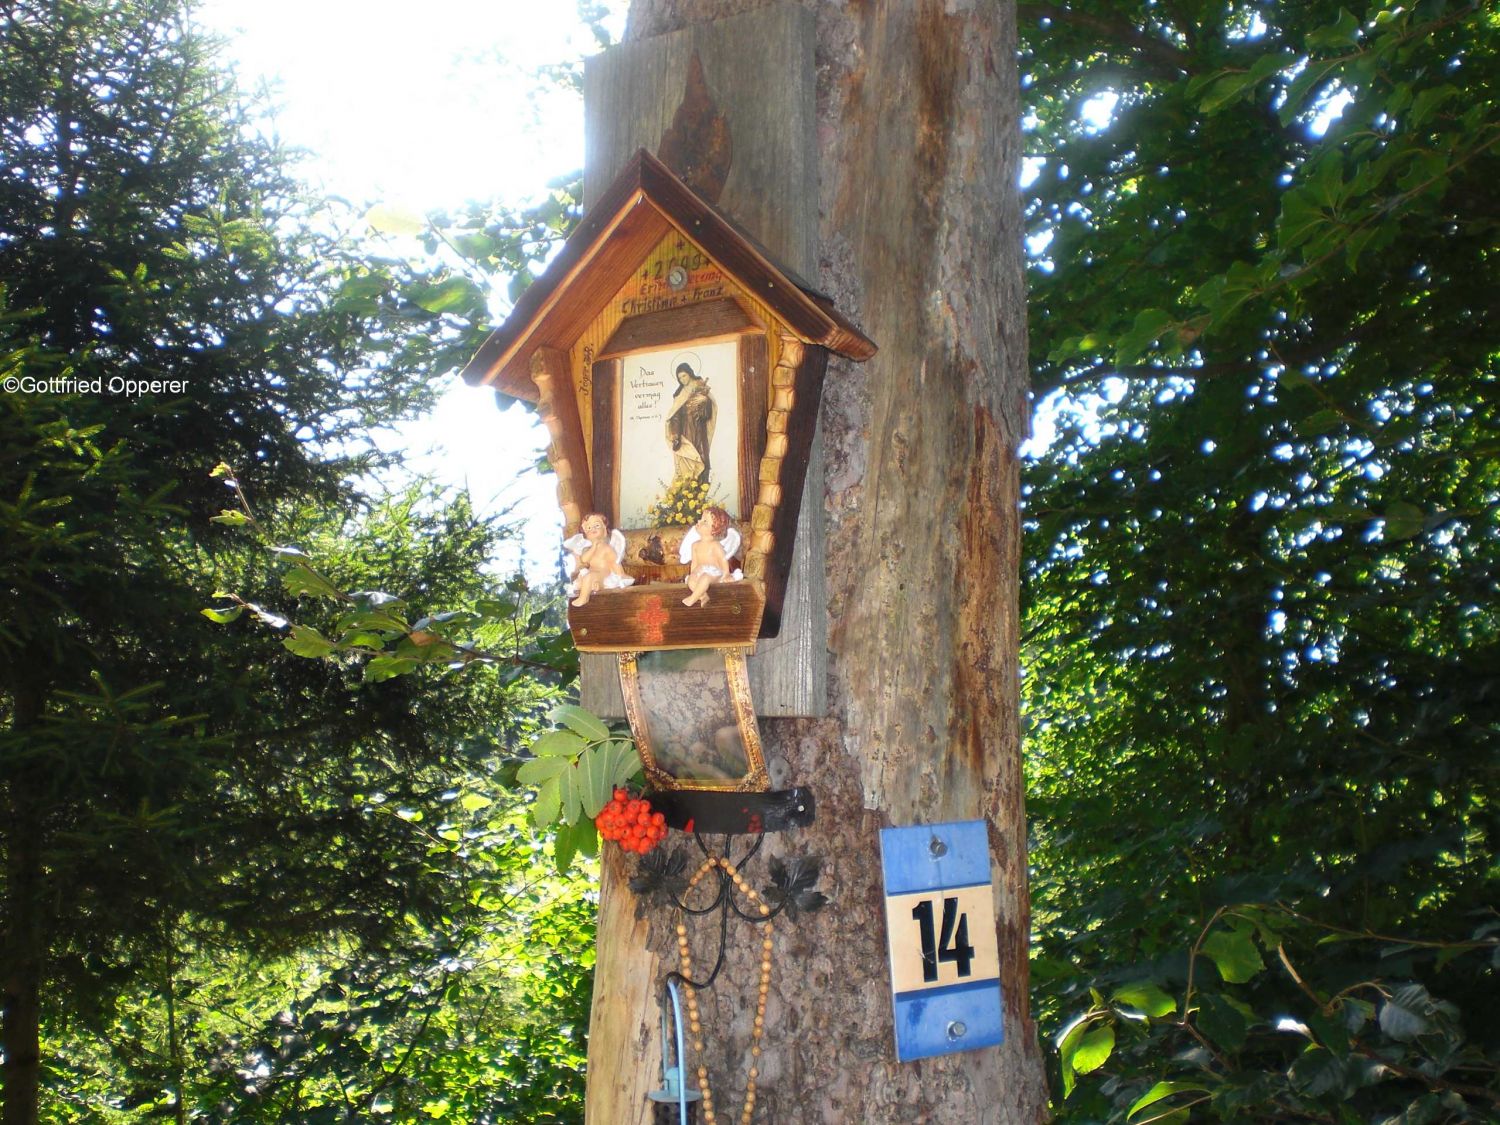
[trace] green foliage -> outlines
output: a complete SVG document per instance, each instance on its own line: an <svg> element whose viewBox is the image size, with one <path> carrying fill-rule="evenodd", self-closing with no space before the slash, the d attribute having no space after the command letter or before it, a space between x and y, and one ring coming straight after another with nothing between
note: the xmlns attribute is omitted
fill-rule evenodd
<svg viewBox="0 0 1500 1125"><path fill-rule="evenodd" d="M1030 187L1033 373L1058 436L1028 469L1025 649L1036 937L1033 977L1041 1022L1057 1043L1057 1112L1068 1120L1481 1121L1500 1105L1500 1040L1488 1015L1500 996L1490 941L1496 900L1496 793L1500 650L1496 348L1486 311L1497 288L1495 181L1500 172L1495 13L1470 3L1333 4L1022 6L1024 62L1038 175ZM1107 125L1080 114L1112 103Z"/></svg>
<svg viewBox="0 0 1500 1125"><path fill-rule="evenodd" d="M271 133L241 100L177 0L26 2L0 12L0 449L0 950L7 1115L26 1120L38 1040L48 1048L40 1076L58 1120L127 1120L231 1103L226 1119L312 1121L362 1090L370 1096L358 1119L412 1115L418 1074L426 1106L525 1103L519 1085L502 1099L497 1067L521 1082L516 1054L476 1047L481 1032L559 1062L522 1120L566 1120L578 1095L577 945L546 966L520 926L586 926L572 904L553 919L528 880L536 844L519 828L507 758L533 735L571 658L555 631L555 601L485 573L502 529L476 517L466 501L415 489L379 501L358 496L346 482L378 464L364 438L429 401L435 380L467 355L487 313L447 266L376 259L337 231L338 207L302 193ZM468 673L459 634L516 655L543 633L544 664L515 659L485 676ZM422 617L415 606L479 605L483 619ZM300 600L328 613L295 625L269 607ZM439 1083L468 1051L466 1102ZM253 524L289 547L273 558L246 541ZM236 1076L235 1035L260 1054L250 1077ZM366 675L372 652L399 663L406 676ZM239 1092L265 1078L269 1096L245 1109ZM232 463L255 491L257 512L241 503ZM270 624L291 650L247 641ZM537 973L506 977L530 955ZM41 1030L25 1014L38 1001Z"/></svg>
<svg viewBox="0 0 1500 1125"><path fill-rule="evenodd" d="M592 821L610 800L616 787L626 785L639 774L642 765L633 742L626 736L616 735L599 718L577 705L568 704L555 710L550 718L557 728L543 735L530 747L534 757L520 766L518 779L540 786L531 816L539 828L559 822L577 828ZM587 833L592 843L579 841L586 850L598 846L592 832Z"/></svg>
<svg viewBox="0 0 1500 1125"><path fill-rule="evenodd" d="M398 946L374 953L337 942L278 958L252 959L203 943L146 968L119 1002L107 1050L82 1028L64 1028L50 1051L63 1104L53 1119L71 1122L124 1122L175 1104L163 1091L181 1088L188 1117L211 1122L406 1121L436 1119L557 1125L581 1120L586 1027L591 995L595 903L581 889L550 877L510 801L466 810L475 794L449 790L427 804L417 822L373 797L360 804L365 816L395 818L425 836L433 859L456 879L448 909L436 924L409 920ZM174 1075L163 1014L170 1002L179 1032L174 1051L190 1062Z"/></svg>
<svg viewBox="0 0 1500 1125"><path fill-rule="evenodd" d="M291 560L280 575L285 593L327 603L331 626L325 633L231 593L219 592L233 604L200 610L211 621L227 625L246 610L272 629L290 633L281 644L294 655L362 667L361 682L371 685L439 666L461 672L471 666L497 667L513 682L521 669L531 683L539 673L560 684L577 676L576 656L549 609L527 605L525 580L513 579L506 588L507 597L478 597L468 609L435 611L412 620L407 600L385 592L344 589L324 571L323 553L333 545L326 543L311 552L298 547L277 547L271 553ZM516 781L535 788L529 811L536 828L553 828L558 871L566 872L576 855L597 856L598 838L593 821L616 789L638 778L642 766L634 742L579 705L568 703L554 708L549 717L554 726L530 742L530 756L513 770ZM233 472L224 467L225 483L234 489L244 522L264 539L270 532L255 516Z"/></svg>
<svg viewBox="0 0 1500 1125"><path fill-rule="evenodd" d="M1487 1120L1499 1103L1494 1089L1469 1079L1493 1070L1492 1058L1465 1034L1459 1004L1432 996L1422 983L1401 978L1412 971L1413 959L1493 961L1500 948L1500 920L1481 926L1472 940L1450 944L1397 942L1384 936L1338 931L1280 907L1239 906L1218 910L1201 931L1179 973L1162 976L1182 989L1180 1004L1153 983L1115 992L1107 1002L1095 991L1092 1006L1060 1034L1058 1055L1065 1091L1071 1093L1079 1076L1109 1067L1115 1074L1069 1106L1069 1115L1131 1122L1201 1119L1398 1121ZM1135 1003L1144 988L1157 1000L1149 1010ZM1275 980L1264 961L1273 958L1285 975Z"/></svg>

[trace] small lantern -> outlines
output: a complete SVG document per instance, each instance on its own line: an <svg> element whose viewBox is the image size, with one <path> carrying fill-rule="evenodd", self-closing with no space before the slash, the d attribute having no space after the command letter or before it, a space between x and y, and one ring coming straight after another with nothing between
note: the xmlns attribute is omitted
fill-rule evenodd
<svg viewBox="0 0 1500 1125"><path fill-rule="evenodd" d="M618 653L628 714L651 779L660 788L763 790L768 786L744 665L745 653L779 631L798 514L829 351L858 361L873 356L876 347L823 297L785 268L643 149L634 157L464 370L465 379L535 403L548 430L565 531L578 555L579 588L567 611L576 646L582 652ZM695 715L666 702L712 681Z"/></svg>

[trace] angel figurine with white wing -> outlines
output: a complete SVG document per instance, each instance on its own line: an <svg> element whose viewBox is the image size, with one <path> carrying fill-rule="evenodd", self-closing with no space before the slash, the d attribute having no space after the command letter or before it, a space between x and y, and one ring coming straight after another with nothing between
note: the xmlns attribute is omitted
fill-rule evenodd
<svg viewBox="0 0 1500 1125"><path fill-rule="evenodd" d="M699 521L685 536L680 549L679 562L690 565L690 571L686 579L691 594L682 601L687 606L709 603L708 588L718 581L738 581L743 572L730 570L730 558L739 550L740 538L738 531L732 527L728 513L721 507L711 506L705 509Z"/></svg>
<svg viewBox="0 0 1500 1125"><path fill-rule="evenodd" d="M599 513L589 513L581 522L581 532L564 540L564 547L575 556L575 564L568 590L573 607L586 606L592 595L601 590L619 589L633 585L634 579L625 574L621 564L626 548L625 535L618 529L609 530L607 518Z"/></svg>

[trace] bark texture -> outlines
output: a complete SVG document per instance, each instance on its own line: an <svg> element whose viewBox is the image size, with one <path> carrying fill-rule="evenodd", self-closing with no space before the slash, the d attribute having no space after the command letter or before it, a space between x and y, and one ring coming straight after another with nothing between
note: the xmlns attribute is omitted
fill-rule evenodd
<svg viewBox="0 0 1500 1125"><path fill-rule="evenodd" d="M826 563L830 624L829 718L761 721L774 783L813 785L820 803L815 827L772 839L746 872L761 887L768 857L814 853L823 856L831 907L796 924L779 920L755 1120L766 1124L1037 1122L1046 1115L1042 1069L1026 997L1026 943L1029 926L1018 714L1018 446L1027 425L1022 232L1017 189L1020 147L1014 6L980 0L807 0L815 13L820 185L819 284L881 347L868 364L831 363L824 395ZM1007 1039L1002 1047L902 1065L894 1059L877 830L882 826L975 817L989 820ZM719 1120L739 1120L760 961L758 933L735 921L724 978L699 1000ZM628 37L651 37L761 7L755 0L634 0ZM638 1093L591 1079L589 1122L643 1121ZM675 916L648 912L650 960L675 968ZM610 942L640 940L618 907L600 919L601 973ZM695 967L713 964L718 925L692 926ZM611 1034L653 1037L658 1013L648 1004L626 1028L613 1021ZM643 1069L655 1062L654 1046L638 1058Z"/></svg>

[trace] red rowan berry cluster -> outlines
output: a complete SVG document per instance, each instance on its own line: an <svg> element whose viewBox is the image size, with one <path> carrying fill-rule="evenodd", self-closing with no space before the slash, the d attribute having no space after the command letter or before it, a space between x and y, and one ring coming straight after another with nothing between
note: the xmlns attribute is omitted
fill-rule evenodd
<svg viewBox="0 0 1500 1125"><path fill-rule="evenodd" d="M653 811L645 799L631 797L627 789L615 788L613 800L603 808L594 820L603 839L617 841L625 850L644 855L665 838L667 830L664 814Z"/></svg>

